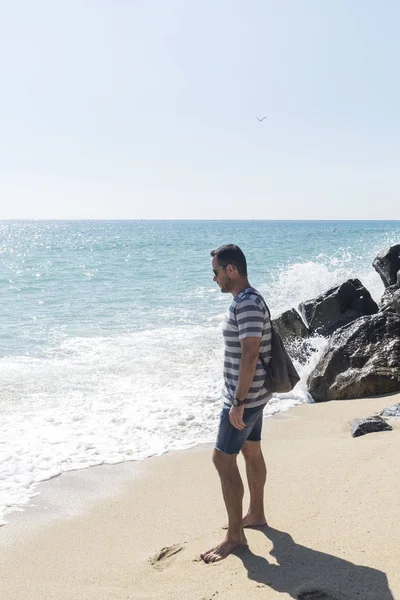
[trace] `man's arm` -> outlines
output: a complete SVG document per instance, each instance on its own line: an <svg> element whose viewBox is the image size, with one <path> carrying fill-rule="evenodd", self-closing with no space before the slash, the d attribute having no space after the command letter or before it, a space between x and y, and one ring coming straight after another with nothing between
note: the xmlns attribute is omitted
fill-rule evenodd
<svg viewBox="0 0 400 600"><path fill-rule="evenodd" d="M261 337L245 337L241 341L242 354L239 367L239 375L235 395L237 399L241 400L245 399L249 390L253 380L260 351L260 347Z"/></svg>
<svg viewBox="0 0 400 600"><path fill-rule="evenodd" d="M244 400L248 392L253 380L259 355L261 337L244 337L241 341L242 354L239 367L239 373L235 396L239 400ZM238 429L243 429L245 426L243 421L244 405L238 407L232 406L230 412L230 421L232 425Z"/></svg>

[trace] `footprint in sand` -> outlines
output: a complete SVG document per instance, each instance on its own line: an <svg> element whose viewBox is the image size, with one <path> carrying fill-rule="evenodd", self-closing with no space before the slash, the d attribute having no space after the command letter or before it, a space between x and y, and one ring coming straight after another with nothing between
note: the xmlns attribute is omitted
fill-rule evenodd
<svg viewBox="0 0 400 600"><path fill-rule="evenodd" d="M149 561L155 569L161 570L166 567L172 562L171 559L180 552L182 551L184 546L181 544L175 544L177 545L168 546L163 548L158 552L151 558L150 557Z"/></svg>

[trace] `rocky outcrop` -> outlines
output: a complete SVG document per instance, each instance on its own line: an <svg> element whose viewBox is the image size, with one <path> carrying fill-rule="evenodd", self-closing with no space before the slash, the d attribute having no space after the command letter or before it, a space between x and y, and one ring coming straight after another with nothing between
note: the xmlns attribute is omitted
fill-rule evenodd
<svg viewBox="0 0 400 600"><path fill-rule="evenodd" d="M315 350L312 344L308 341L309 331L298 313L294 308L283 313L272 321L274 328L278 331L285 346L288 350L291 357L297 360L302 364L306 364L312 354Z"/></svg>
<svg viewBox="0 0 400 600"><path fill-rule="evenodd" d="M400 418L400 403L398 403L387 407L380 412L379 415L386 418Z"/></svg>
<svg viewBox="0 0 400 600"><path fill-rule="evenodd" d="M336 331L332 336L326 349L308 380L309 391L315 401L319 402L334 399L345 399L365 397L400 391L400 316L389 312L382 312L374 315L362 317Z"/></svg>
<svg viewBox="0 0 400 600"><path fill-rule="evenodd" d="M393 303L393 296L399 289L397 285L393 285L386 288L382 296L381 301L379 305L379 311L385 311L396 312Z"/></svg>
<svg viewBox="0 0 400 600"><path fill-rule="evenodd" d="M393 294L392 303L393 301L393 306L397 314L400 315L400 289Z"/></svg>
<svg viewBox="0 0 400 600"><path fill-rule="evenodd" d="M397 285L393 285L386 288L382 297L381 302L379 306L379 310L385 312L392 312L400 314L400 289Z"/></svg>
<svg viewBox="0 0 400 600"><path fill-rule="evenodd" d="M328 338L328 345L308 380L309 392L316 402L334 399L346 399L394 393L400 390L400 244L396 244L379 254L373 261L373 266L380 276L385 286L385 290L379 308L359 279L350 279L320 295L299 305L299 311L302 317L293 309L282 314L274 322L275 327L290 350L290 355L305 364L319 345L312 337L320 335Z"/></svg>
<svg viewBox="0 0 400 600"><path fill-rule="evenodd" d="M397 244L379 254L373 261L372 265L381 277L385 287L387 287L398 284L400 265L400 244Z"/></svg>
<svg viewBox="0 0 400 600"><path fill-rule="evenodd" d="M290 343L297 338L305 338L309 336L309 332L302 319L294 308L283 313L271 322L280 335L285 344Z"/></svg>
<svg viewBox="0 0 400 600"><path fill-rule="evenodd" d="M370 433L378 432L383 431L391 431L392 427L380 416L373 416L360 419L356 419L351 422L351 431L352 437L358 437Z"/></svg>
<svg viewBox="0 0 400 600"><path fill-rule="evenodd" d="M375 314L379 310L377 305L372 298L369 292L358 279L351 279L338 286L332 288L323 294L312 300L310 300L299 305L299 309L311 333L326 336L330 335L339 328L357 319L362 316Z"/></svg>

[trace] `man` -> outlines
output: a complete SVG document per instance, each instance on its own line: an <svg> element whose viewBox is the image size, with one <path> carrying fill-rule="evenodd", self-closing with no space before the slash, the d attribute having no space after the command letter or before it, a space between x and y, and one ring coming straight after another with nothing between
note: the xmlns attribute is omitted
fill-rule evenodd
<svg viewBox="0 0 400 600"><path fill-rule="evenodd" d="M221 414L218 435L213 454L213 461L220 477L224 501L228 515L228 527L226 539L200 556L207 563L215 562L225 558L237 547L247 545L244 528L266 525L264 510L264 488L266 480L266 467L261 448L261 435L263 410L271 395L265 387L265 366L269 363L271 355L271 327L269 311L263 298L248 282L246 257L237 245L224 245L211 253L214 278L222 292L232 294L233 299L224 323L223 332L225 345L224 368L224 404ZM237 464L237 456L241 450L244 456L250 495L250 504L247 514L243 519L242 505L244 490Z"/></svg>

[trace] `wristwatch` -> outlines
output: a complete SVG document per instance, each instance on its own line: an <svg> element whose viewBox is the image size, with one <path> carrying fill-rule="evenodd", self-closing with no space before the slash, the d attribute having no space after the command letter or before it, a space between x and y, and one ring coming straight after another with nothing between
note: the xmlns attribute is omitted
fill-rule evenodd
<svg viewBox="0 0 400 600"><path fill-rule="evenodd" d="M233 406L240 407L238 406L242 406L246 403L245 402L244 400L240 400L236 398L233 398L232 402Z"/></svg>

